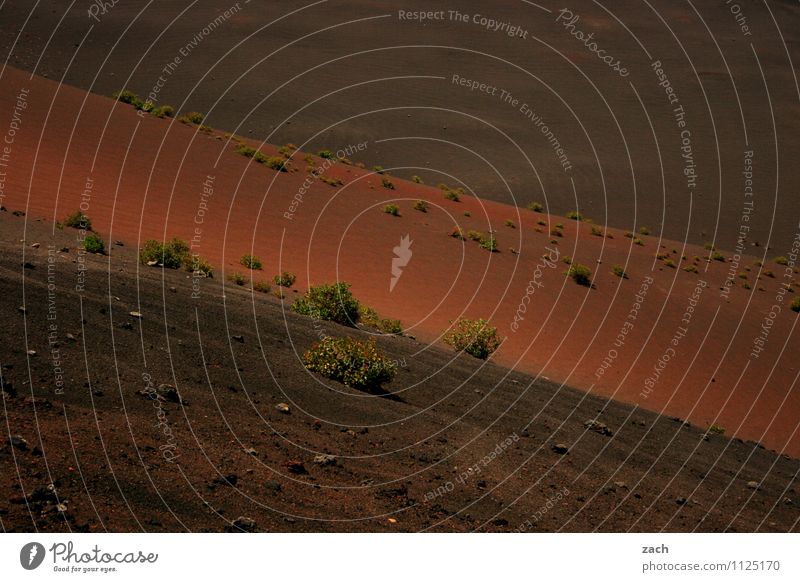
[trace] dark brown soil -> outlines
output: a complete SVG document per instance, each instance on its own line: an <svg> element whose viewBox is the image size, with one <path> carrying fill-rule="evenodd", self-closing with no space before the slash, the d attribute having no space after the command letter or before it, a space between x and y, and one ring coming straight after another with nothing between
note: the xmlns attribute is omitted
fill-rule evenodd
<svg viewBox="0 0 800 582"><path fill-rule="evenodd" d="M308 374L297 359L322 333L366 337L367 332L315 321L289 312L279 299L211 279L199 281L200 298L192 299L192 281L186 273L139 266L132 246L111 245L109 256L87 255L84 292L76 291L79 261L74 231L10 212L0 212L0 313L5 324L0 362L4 389L0 462L0 523L4 531L222 531L241 516L254 519L257 531L511 531L521 527L530 531L798 531L798 461L770 452L757 444L705 433L683 422L546 382L465 356L457 356L404 337L378 337L378 345L403 365L383 396L355 391ZM153 385L170 384L179 392L157 405L145 394L148 376ZM63 394L57 394L53 349L64 374ZM337 463L323 467L314 462L315 454L334 454ZM609 430L584 428L587 419L603 423ZM275 410L281 401L290 404L290 415ZM567 455L553 450L566 444Z"/></svg>
<svg viewBox="0 0 800 582"><path fill-rule="evenodd" d="M166 77L158 99L184 110L207 112L209 125L275 143L295 142L311 152L369 140L369 148L358 156L370 166L380 164L403 176L422 174L428 182L460 182L483 198L524 205L537 199L558 215L576 207L599 223L632 230L644 225L670 239L734 249L742 212L744 151L753 150L755 205L747 245L771 246L776 254L786 254L797 231L800 184L794 162L800 130L797 77L793 68L800 59L800 8L796 2L738 3L741 15L733 15L730 3L625 0L609 3L575 0L569 7L581 19L574 25L630 71L624 78L600 60L556 20L561 3L469 0L457 3L458 11L516 25L528 32L526 40L450 19L422 24L399 19L399 10L454 10L453 2L409 0L376 3L350 0L292 5L281 3L239 3L240 10L204 36L202 30L237 3L232 0L176 1L148 5L144 0L125 0L93 20L87 13L89 4L55 0L44 3L6 2L0 11L0 46L9 64L105 95L126 87L147 96L168 64L179 58L179 66ZM673 110L684 107L698 179L696 189L687 188L680 131ZM565 172L544 135L519 110L523 102L542 117L566 152L573 169ZM451 83L454 74L504 89L521 101L516 105ZM680 101L670 104L651 63L659 60Z"/></svg>

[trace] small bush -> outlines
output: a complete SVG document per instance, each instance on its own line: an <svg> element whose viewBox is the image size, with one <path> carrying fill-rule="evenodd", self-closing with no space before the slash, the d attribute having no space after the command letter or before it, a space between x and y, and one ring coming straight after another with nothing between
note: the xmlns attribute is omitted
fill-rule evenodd
<svg viewBox="0 0 800 582"><path fill-rule="evenodd" d="M389 179L384 177L381 182L382 186L385 188L389 189L394 190L395 188L394 184Z"/></svg>
<svg viewBox="0 0 800 582"><path fill-rule="evenodd" d="M384 172L385 171L383 167L379 165L376 165L372 167L372 169L373 171L379 174L383 174Z"/></svg>
<svg viewBox="0 0 800 582"><path fill-rule="evenodd" d="M353 388L369 388L378 387L385 382L391 381L396 373L396 364L376 348L374 340L364 342L350 338L341 338L325 337L322 341L314 345L303 356L305 367L309 370L325 377L342 383Z"/></svg>
<svg viewBox="0 0 800 582"><path fill-rule="evenodd" d="M624 279L628 279L628 275L622 265L614 265L612 268L612 273L617 276Z"/></svg>
<svg viewBox="0 0 800 582"><path fill-rule="evenodd" d="M583 216L580 212L576 211L571 211L566 213L566 218L577 221L581 221L583 220Z"/></svg>
<svg viewBox="0 0 800 582"><path fill-rule="evenodd" d="M480 247L491 252L498 252L497 243L496 239L490 235L489 237L481 239L479 242Z"/></svg>
<svg viewBox="0 0 800 582"><path fill-rule="evenodd" d="M421 212L427 212L428 208L428 203L422 200L418 200L414 203L413 208Z"/></svg>
<svg viewBox="0 0 800 582"><path fill-rule="evenodd" d="M562 260L562 262L568 265L570 265L572 262L572 258L567 255L564 255L561 260Z"/></svg>
<svg viewBox="0 0 800 582"><path fill-rule="evenodd" d="M639 238L634 238L633 241L634 244L638 246L644 246L644 242Z"/></svg>
<svg viewBox="0 0 800 582"><path fill-rule="evenodd" d="M273 279L274 283L279 286L289 288L295 283L296 279L296 275L290 272L284 271L280 275L276 275Z"/></svg>
<svg viewBox="0 0 800 582"><path fill-rule="evenodd" d="M713 424L709 427L708 432L712 434L716 434L721 435L725 433L725 429L721 426L714 424Z"/></svg>
<svg viewBox="0 0 800 582"><path fill-rule="evenodd" d="M698 273L699 271L696 265L691 264L683 268L684 272Z"/></svg>
<svg viewBox="0 0 800 582"><path fill-rule="evenodd" d="M584 286L590 286L592 273L590 269L584 265L577 263L573 263L570 267L567 273L577 284Z"/></svg>
<svg viewBox="0 0 800 582"><path fill-rule="evenodd" d="M393 216L399 216L399 207L396 205L392 204L388 204L383 207L383 212L389 214Z"/></svg>
<svg viewBox="0 0 800 582"><path fill-rule="evenodd" d="M415 175L411 177L412 182L419 184L423 184L424 183L421 177Z"/></svg>
<svg viewBox="0 0 800 582"><path fill-rule="evenodd" d="M235 272L228 275L227 278L228 280L238 286L244 286L247 280L247 279L242 273Z"/></svg>
<svg viewBox="0 0 800 582"><path fill-rule="evenodd" d="M84 238L83 243L83 248L88 252L96 254L105 254L105 245L103 239L98 235L94 233L90 233Z"/></svg>
<svg viewBox="0 0 800 582"><path fill-rule="evenodd" d="M141 101L136 94L128 90L122 90L122 91L112 94L112 98L122 103L128 104L141 107Z"/></svg>
<svg viewBox="0 0 800 582"><path fill-rule="evenodd" d="M563 233L561 229L557 228L553 228L550 232L551 236L562 237L563 237Z"/></svg>
<svg viewBox="0 0 800 582"><path fill-rule="evenodd" d="M664 265L671 268L675 268L676 267L676 263L671 259L668 259L664 261Z"/></svg>
<svg viewBox="0 0 800 582"><path fill-rule="evenodd" d="M471 230L467 232L467 238L474 241L480 241L483 239L483 235L479 231Z"/></svg>
<svg viewBox="0 0 800 582"><path fill-rule="evenodd" d="M634 238L634 236L633 232L629 231L626 231L624 234L625 237L628 238Z"/></svg>
<svg viewBox="0 0 800 582"><path fill-rule="evenodd" d="M547 226L547 222L543 220L538 220L537 223L540 226Z"/></svg>
<svg viewBox="0 0 800 582"><path fill-rule="evenodd" d="M244 254L240 259L240 264L250 269L258 270L262 270L262 264L258 256L249 254Z"/></svg>
<svg viewBox="0 0 800 582"><path fill-rule="evenodd" d="M344 184L342 180L340 179L329 177L324 176L320 176L319 179L323 182L333 187L338 187Z"/></svg>
<svg viewBox="0 0 800 582"><path fill-rule="evenodd" d="M159 118L174 117L174 108L169 105L162 105L152 110L151 114Z"/></svg>
<svg viewBox="0 0 800 582"><path fill-rule="evenodd" d="M706 242L705 244L704 242L704 248L707 250L711 251L715 250L714 244L710 242Z"/></svg>
<svg viewBox="0 0 800 582"><path fill-rule="evenodd" d="M261 293L268 293L272 290L272 286L267 282L263 281L259 281L254 284L253 287L254 290Z"/></svg>
<svg viewBox="0 0 800 582"><path fill-rule="evenodd" d="M384 318L381 317L376 310L364 305L359 305L360 321L366 325L388 334L397 335L402 335L402 327L399 320Z"/></svg>
<svg viewBox="0 0 800 582"><path fill-rule="evenodd" d="M175 238L168 242L162 243L156 240L147 240L141 249L139 255L140 262L147 265L151 263L155 266L160 266L171 269L178 269L186 265L191 260L190 249L189 245L185 241Z"/></svg>
<svg viewBox="0 0 800 582"><path fill-rule="evenodd" d="M449 236L462 240L466 240L463 231L460 227L454 227Z"/></svg>
<svg viewBox="0 0 800 582"><path fill-rule="evenodd" d="M463 216L467 217L471 217L471 213L469 211L465 211L463 214Z"/></svg>
<svg viewBox="0 0 800 582"><path fill-rule="evenodd" d="M276 156L267 157L265 162L263 162L266 166L274 170L281 172L288 172L288 160L282 157Z"/></svg>
<svg viewBox="0 0 800 582"><path fill-rule="evenodd" d="M198 125L202 124L204 120L204 115L198 112L190 112L181 117L189 121L189 122L193 124Z"/></svg>
<svg viewBox="0 0 800 582"><path fill-rule="evenodd" d="M537 202L532 202L527 205L528 209L532 211L540 213L544 211L544 207L541 203Z"/></svg>
<svg viewBox="0 0 800 582"><path fill-rule="evenodd" d="M460 197L458 192L454 190L447 190L444 195L445 198L452 201L456 202L460 202Z"/></svg>
<svg viewBox="0 0 800 582"><path fill-rule="evenodd" d="M327 149L323 149L318 152L318 157L325 159L334 159L334 153Z"/></svg>
<svg viewBox="0 0 800 582"><path fill-rule="evenodd" d="M483 319L473 320L461 318L454 325L443 337L443 341L458 351L463 351L477 358L486 359L498 348L501 342L498 336L496 327L489 326L489 322Z"/></svg>
<svg viewBox="0 0 800 582"><path fill-rule="evenodd" d="M68 227L90 231L92 227L91 219L80 211L76 211L65 218L63 224Z"/></svg>
<svg viewBox="0 0 800 582"><path fill-rule="evenodd" d="M184 267L189 271L193 273L199 273L212 279L214 270L212 265L207 261L203 259L198 255L193 255L184 263Z"/></svg>
<svg viewBox="0 0 800 582"><path fill-rule="evenodd" d="M604 233L602 228L595 225L591 227L591 234L595 236L600 236L600 237L604 236Z"/></svg>
<svg viewBox="0 0 800 582"><path fill-rule="evenodd" d="M333 284L327 284L311 287L306 293L304 297L296 300L291 307L293 311L319 319L331 321L344 325L353 326L359 321L359 302L354 298L349 290L349 284L342 282Z"/></svg>
<svg viewBox="0 0 800 582"><path fill-rule="evenodd" d="M639 234L642 235L650 235L650 231L648 227L644 226L641 226L638 230Z"/></svg>
<svg viewBox="0 0 800 582"><path fill-rule="evenodd" d="M800 296L794 298L790 305L791 310L795 312L800 312Z"/></svg>
<svg viewBox="0 0 800 582"><path fill-rule="evenodd" d="M516 228L516 225L512 220L508 219L505 222L505 226L512 228Z"/></svg>
<svg viewBox="0 0 800 582"><path fill-rule="evenodd" d="M788 260L786 257L782 256L778 256L773 259L773 262L779 265L785 266L788 265Z"/></svg>
<svg viewBox="0 0 800 582"><path fill-rule="evenodd" d="M711 256L712 260L723 262L725 262L725 258L720 252L716 251L714 251Z"/></svg>

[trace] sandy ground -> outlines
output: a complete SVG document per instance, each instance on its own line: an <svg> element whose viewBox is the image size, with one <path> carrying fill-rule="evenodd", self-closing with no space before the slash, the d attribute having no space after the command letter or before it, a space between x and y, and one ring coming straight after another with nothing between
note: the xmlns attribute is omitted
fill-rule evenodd
<svg viewBox="0 0 800 582"><path fill-rule="evenodd" d="M89 16L90 3L78 4L60 0L40 4L31 12L29 3L5 3L0 11L0 42L8 63L106 96L126 86L145 96L158 87L157 102L209 113L209 125L274 143L310 143L310 151L368 141L363 161L395 168L398 176L423 175L428 182L459 182L483 198L522 205L537 199L558 215L577 207L600 223L633 230L642 225L671 239L735 249L743 208L745 151L753 151L754 205L747 245L771 246L776 254L786 254L798 230L798 174L795 165L800 99L794 67L798 61L798 4L787 0L767 3L640 1L597 3L585 0L570 3L571 17L553 2L459 2L455 16L451 2L411 0L399 2L334 1L292 5L209 0L196 5L184 0L149 6L143 0L116 3L111 9ZM399 12L443 11L443 19L418 22ZM493 92L472 91L452 81L454 75L492 87ZM697 177L694 187L687 185L683 147L691 147L691 167ZM616 64L610 67L590 49L591 39ZM508 26L493 32L481 24L483 17ZM557 158L551 138L559 141L570 169ZM683 107L685 127L679 127L676 108ZM678 100L669 102L667 84ZM652 64L661 62L664 79ZM540 117L552 138L535 121Z"/></svg>
<svg viewBox="0 0 800 582"><path fill-rule="evenodd" d="M220 133L207 134L175 121L138 117L132 108L6 68L2 101L4 111L12 111L21 87L30 87L22 128L12 146L13 168L7 172L5 206L47 219L51 226L84 203L97 231L109 241L119 239L136 248L146 239L180 237L194 242L196 251L218 266L221 275L245 271L237 261L246 252L260 256L266 268L252 273L254 280L267 280L284 269L298 274L297 288L340 279L352 283L354 293L384 314L401 320L407 332L434 344L451 321L461 316L490 318L506 341L494 357L498 363L706 426L717 425L730 434L761 442L775 450L800 457L798 370L793 354L798 316L788 308L797 290L795 267L773 264L770 255L713 260L704 248L642 235L639 244L613 228L596 237L590 225L465 196L458 203L444 198L441 190L388 177L394 189L381 186L384 176L340 163L327 168L319 157L309 160L340 187L309 179L305 154L295 153L292 172L278 173L239 155ZM495 231L499 252L490 253L474 243L449 236L456 225L466 231ZM592 268L593 288L579 286L565 276L565 256ZM393 251L407 234L412 242L410 259L391 288ZM399 205L399 218L381 211L387 202ZM430 202L427 213L412 209L418 198ZM629 278L621 279L611 272L613 264L623 266ZM560 223L561 238L549 234ZM697 273L683 270L695 264Z"/></svg>
<svg viewBox="0 0 800 582"><path fill-rule="evenodd" d="M132 246L111 245L109 256L79 255L74 229L54 230L47 221L0 211L0 311L6 324L0 367L3 388L0 448L0 527L5 531L394 531L798 531L798 461L770 451L753 442L711 434L684 422L549 382L402 337L377 337L378 346L401 365L383 398L307 374L297 357L323 334L366 338L369 332L322 323L291 313L277 298L226 284L218 277L194 283L186 273L138 266ZM147 391L169 383L177 392L154 401ZM336 457L331 465L314 462L320 453ZM289 415L275 409L278 403L289 404ZM602 423L588 430L586 421Z"/></svg>

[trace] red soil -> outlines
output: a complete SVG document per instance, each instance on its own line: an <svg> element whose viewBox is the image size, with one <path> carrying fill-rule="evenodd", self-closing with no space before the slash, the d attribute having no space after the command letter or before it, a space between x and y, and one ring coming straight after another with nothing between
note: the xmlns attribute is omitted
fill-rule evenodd
<svg viewBox="0 0 800 582"><path fill-rule="evenodd" d="M92 193L86 212L106 241L119 239L138 246L148 238L196 237L197 250L223 273L247 271L237 263L241 254L259 254L265 266L253 279L269 279L283 269L298 273L297 288L335 280L349 281L356 296L386 316L400 319L408 333L434 343L452 320L460 316L489 318L506 339L493 359L499 363L706 426L723 426L727 434L753 440L796 457L800 456L798 366L795 360L797 315L788 308L795 290L781 294L784 267L766 263L776 278L765 277L753 257L742 258L729 298L719 292L732 263L709 260L705 249L643 235L644 246L636 245L620 231L610 229L613 239L590 234L591 225L465 196L458 202L446 200L439 189L390 178L396 189L382 188L379 174L338 163L324 173L345 183L337 188L316 180L288 220L285 215L307 176L305 154L295 153L292 173L278 173L235 153L234 145L217 133L206 134L179 122L138 116L133 108L6 67L1 74L0 120L9 120L22 87L30 92L10 153L3 205L55 222L79 207L88 182ZM544 270L517 331L510 328L528 285L547 247L590 267L595 274L592 290L564 276L567 265L560 261ZM476 243L447 236L457 224L465 231L496 229L499 253L489 253ZM407 233L413 241L412 256L392 292L389 288L394 248ZM645 381L681 326L688 328L648 397L642 397ZM622 346L614 345L645 276L654 279ZM750 353L774 304L780 307L758 358ZM681 322L698 280L708 282L688 325ZM613 347L618 353L612 364L598 380L596 372ZM548 232L559 221L565 225L555 247ZM624 265L630 279L620 279L610 272L613 264ZM400 206L400 218L380 211L387 202ZM417 198L430 202L426 214L411 208ZM202 215L203 183L214 182ZM681 270L699 255L698 274ZM677 269L656 258L656 253L669 253ZM745 272L752 289L744 289L738 273ZM275 156L275 147L264 146L264 153ZM536 233L538 219L550 223Z"/></svg>

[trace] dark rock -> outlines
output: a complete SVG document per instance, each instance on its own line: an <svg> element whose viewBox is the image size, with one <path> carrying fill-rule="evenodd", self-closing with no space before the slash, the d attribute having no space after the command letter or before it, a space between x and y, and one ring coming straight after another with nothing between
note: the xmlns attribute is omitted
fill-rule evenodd
<svg viewBox="0 0 800 582"><path fill-rule="evenodd" d="M233 528L237 531L242 531L250 533L256 531L256 522L251 518L245 516L241 516L232 522Z"/></svg>
<svg viewBox="0 0 800 582"><path fill-rule="evenodd" d="M14 447L22 451L26 451L30 449L28 441L19 435L12 435L9 440L10 444Z"/></svg>
<svg viewBox="0 0 800 582"><path fill-rule="evenodd" d="M337 464L337 460L335 456L327 454L319 454L314 457L313 462L320 466L334 466Z"/></svg>
<svg viewBox="0 0 800 582"><path fill-rule="evenodd" d="M240 343L244 343L244 337L241 335L234 335L233 334L232 339Z"/></svg>
<svg viewBox="0 0 800 582"><path fill-rule="evenodd" d="M592 431L605 436L613 436L613 432L605 424L593 419L589 419L584 423L584 427L588 430Z"/></svg>
<svg viewBox="0 0 800 582"><path fill-rule="evenodd" d="M568 446L562 443L559 443L552 446L552 449L555 453L560 454L567 454L569 450Z"/></svg>
<svg viewBox="0 0 800 582"><path fill-rule="evenodd" d="M293 461L288 461L285 465L287 469L290 473L297 474L307 474L307 470L302 462L297 460L291 460Z"/></svg>

